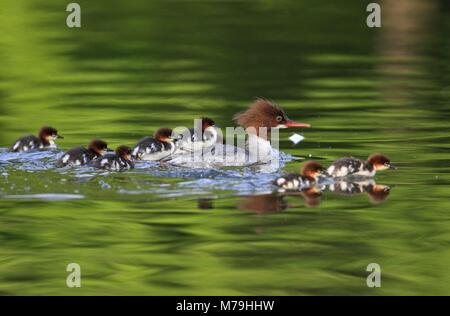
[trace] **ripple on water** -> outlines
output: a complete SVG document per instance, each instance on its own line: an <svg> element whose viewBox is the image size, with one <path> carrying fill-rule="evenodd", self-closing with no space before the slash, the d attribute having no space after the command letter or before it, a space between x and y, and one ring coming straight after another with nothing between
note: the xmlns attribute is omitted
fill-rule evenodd
<svg viewBox="0 0 450 316"><path fill-rule="evenodd" d="M269 184L287 162L294 160L293 156L280 152L280 165L258 165L243 167L232 167L220 169L195 169L154 162L143 161L137 162L135 170L119 173L95 169L89 166L69 167L60 169L56 168L56 163L63 152L59 150L48 151L38 150L25 153L10 153L5 149L0 149L0 170L7 180L1 188L4 197L18 199L45 199L52 200L89 198L91 196L98 198L99 194L105 198L121 195L148 195L165 198L172 198L193 196L216 195L218 191L223 195L244 195L270 191L274 188ZM30 178L29 182L24 180Z"/></svg>
<svg viewBox="0 0 450 316"><path fill-rule="evenodd" d="M82 195L68 194L30 194L28 195L6 195L5 198L16 199L33 199L54 200L60 200L79 199L83 199L86 197Z"/></svg>

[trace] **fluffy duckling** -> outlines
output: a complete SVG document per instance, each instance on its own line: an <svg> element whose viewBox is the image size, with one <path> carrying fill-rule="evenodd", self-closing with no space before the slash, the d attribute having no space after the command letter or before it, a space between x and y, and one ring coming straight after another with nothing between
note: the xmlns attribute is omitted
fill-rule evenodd
<svg viewBox="0 0 450 316"><path fill-rule="evenodd" d="M121 146L116 149L115 154L106 154L100 158L93 161L93 166L97 168L102 169L113 171L121 171L130 170L134 168L134 164L131 160L131 149L127 146Z"/></svg>
<svg viewBox="0 0 450 316"><path fill-rule="evenodd" d="M9 150L9 152L24 152L35 149L44 149L57 148L57 147L54 141L57 139L62 139L65 137L60 136L57 129L47 126L45 126L40 129L38 136L30 135L24 136L15 141Z"/></svg>
<svg viewBox="0 0 450 316"><path fill-rule="evenodd" d="M302 166L301 174L295 173L289 173L282 176L273 181L272 184L273 184L285 190L300 190L314 186L317 181L318 176L324 172L322 165L318 163L313 161L309 161Z"/></svg>
<svg viewBox="0 0 450 316"><path fill-rule="evenodd" d="M179 135L177 145L180 151L191 152L204 149L212 146L216 144L218 139L218 134L215 128L215 124L214 120L206 117L201 117L202 124L201 129L189 128Z"/></svg>
<svg viewBox="0 0 450 316"><path fill-rule="evenodd" d="M397 169L397 167L391 164L390 159L386 156L379 153L375 153L371 155L366 161L362 161L356 158L352 157L345 157L338 160L334 162L330 165L326 171L328 175L334 178L340 178L352 175L355 176L372 177L376 175L376 171L385 170L390 168L393 169Z"/></svg>
<svg viewBox="0 0 450 316"><path fill-rule="evenodd" d="M170 128L161 128L156 131L155 137L148 136L141 139L134 147L132 151L132 157L137 160L158 161L163 159L171 155L175 151L175 147L174 140L172 135L173 133Z"/></svg>
<svg viewBox="0 0 450 316"><path fill-rule="evenodd" d="M107 143L101 140L92 140L89 144L87 148L80 146L70 149L65 153L60 158L57 163L57 167L60 168L68 166L75 166L84 165L95 159L100 157L108 150Z"/></svg>

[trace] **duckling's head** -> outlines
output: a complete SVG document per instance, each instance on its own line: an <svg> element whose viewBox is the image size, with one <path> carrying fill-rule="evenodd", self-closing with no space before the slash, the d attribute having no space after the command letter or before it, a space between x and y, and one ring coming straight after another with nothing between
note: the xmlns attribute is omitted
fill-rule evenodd
<svg viewBox="0 0 450 316"><path fill-rule="evenodd" d="M108 147L107 143L101 140L93 140L89 143L88 148L88 150L95 153L100 156L104 154L108 149Z"/></svg>
<svg viewBox="0 0 450 316"><path fill-rule="evenodd" d="M322 165L314 161L309 161L303 165L301 172L302 176L305 177L315 180L317 180L317 177L323 173L324 171Z"/></svg>
<svg viewBox="0 0 450 316"><path fill-rule="evenodd" d="M168 128L161 128L157 130L155 134L155 139L161 142L169 143L173 142L173 133L172 129Z"/></svg>
<svg viewBox="0 0 450 316"><path fill-rule="evenodd" d="M39 138L46 141L54 140L58 139L62 139L65 137L63 137L58 134L58 130L52 127L49 126L45 126L41 128L39 132Z"/></svg>
<svg viewBox="0 0 450 316"><path fill-rule="evenodd" d="M204 131L208 129L215 128L215 121L212 119L207 117L203 117L201 118L202 122L202 130Z"/></svg>
<svg viewBox="0 0 450 316"><path fill-rule="evenodd" d="M368 157L367 164L371 166L376 170L385 170L390 168L393 169L397 169L397 167L391 164L390 159L386 156L382 154L378 153L375 153Z"/></svg>
<svg viewBox="0 0 450 316"><path fill-rule="evenodd" d="M131 158L131 151L132 151L130 147L126 146L121 146L117 148L115 152L116 155L126 160L130 160Z"/></svg>

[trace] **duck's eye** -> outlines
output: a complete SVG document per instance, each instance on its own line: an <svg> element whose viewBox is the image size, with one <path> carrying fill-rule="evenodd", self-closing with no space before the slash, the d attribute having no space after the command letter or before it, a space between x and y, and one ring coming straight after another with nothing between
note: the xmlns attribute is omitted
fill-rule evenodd
<svg viewBox="0 0 450 316"><path fill-rule="evenodd" d="M283 119L283 117L281 116L279 116L275 119L279 122L281 122Z"/></svg>

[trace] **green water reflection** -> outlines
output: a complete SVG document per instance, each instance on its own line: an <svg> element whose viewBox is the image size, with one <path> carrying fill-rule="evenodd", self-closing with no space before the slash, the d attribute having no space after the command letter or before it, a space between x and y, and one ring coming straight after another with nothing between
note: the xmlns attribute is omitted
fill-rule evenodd
<svg viewBox="0 0 450 316"><path fill-rule="evenodd" d="M341 156L353 155L363 159L376 150L387 154L400 169L377 174L376 182L394 187L384 203L373 204L367 194L348 197L326 192L313 205L302 196L236 197L237 192L212 189L208 194L165 197L150 195L122 195L116 189L137 188L136 182L147 181L156 187L182 183L185 179L126 175L111 175L76 183L50 169L29 173L25 170L10 171L0 179L0 294L37 294L76 295L93 294L214 295L237 294L260 295L362 294L366 295L449 294L449 219L450 149L449 10L446 1L397 0L395 6L388 1L379 1L383 9L383 27L375 30L365 27L365 1L262 0L204 1L78 1L82 8L82 29L70 29L65 26L65 4L53 1L6 0L0 13L0 147L8 147L20 135L34 133L45 123L57 127L66 138L60 144L63 149L86 144L93 138L106 139L111 146L131 145L160 126L191 126L195 117L212 116L220 126L232 126L231 116L249 105L255 96L272 98L286 110L292 119L312 124L313 129L300 131L307 139L295 147L287 140L292 131L282 131L280 149L297 157L318 157L325 166ZM28 194L50 193L81 194L86 198L58 201L35 199L6 199L3 195ZM82 266L82 289L66 288L66 265L74 261ZM366 288L366 266L373 261L380 264L383 272L381 289ZM291 162L283 170L298 171L301 163ZM102 188L98 180L107 181L113 188Z"/></svg>

